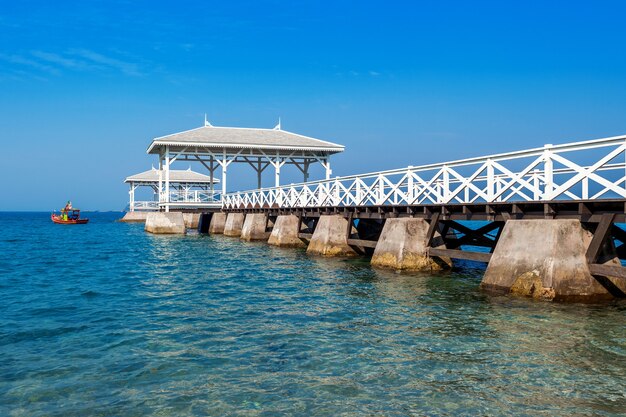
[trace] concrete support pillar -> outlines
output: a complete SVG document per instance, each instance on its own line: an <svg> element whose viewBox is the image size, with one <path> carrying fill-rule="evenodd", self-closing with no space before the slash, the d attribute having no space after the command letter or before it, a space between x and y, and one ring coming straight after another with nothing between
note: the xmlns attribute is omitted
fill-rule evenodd
<svg viewBox="0 0 626 417"><path fill-rule="evenodd" d="M342 215L321 215L307 249L307 253L332 257L351 256L355 256L358 254L347 244L348 234L348 221Z"/></svg>
<svg viewBox="0 0 626 417"><path fill-rule="evenodd" d="M452 267L452 261L448 258L428 257L427 237L429 228L429 223L422 219L408 218L396 218L386 220L371 261L372 266L402 270L425 271L436 271ZM443 240L437 231L433 237L432 246L444 248Z"/></svg>
<svg viewBox="0 0 626 417"><path fill-rule="evenodd" d="M122 219L118 220L121 222L134 223L142 223L146 221L147 216L150 212L134 211L132 212L127 212Z"/></svg>
<svg viewBox="0 0 626 417"><path fill-rule="evenodd" d="M218 213L213 213L211 219L208 231L210 235L211 234L222 234L224 233L227 216L227 213L216 212Z"/></svg>
<svg viewBox="0 0 626 417"><path fill-rule="evenodd" d="M225 224L224 233L225 236L240 237L245 217L244 213L228 213Z"/></svg>
<svg viewBox="0 0 626 417"><path fill-rule="evenodd" d="M199 221L200 217L200 213L183 213L183 218L185 223L185 227L189 229L196 229L198 226Z"/></svg>
<svg viewBox="0 0 626 417"><path fill-rule="evenodd" d="M182 212L152 212L154 213L149 213L146 219L145 231L155 234L185 234L186 230Z"/></svg>
<svg viewBox="0 0 626 417"><path fill-rule="evenodd" d="M509 293L541 299L572 301L591 301L612 298L608 290L590 273L586 258L586 251L592 239L592 233L584 229L579 220L560 219L552 220L507 220L482 281L481 288L495 293ZM601 259L611 265L620 266L619 261L615 255L615 249L612 242L603 248Z"/></svg>
<svg viewBox="0 0 626 417"><path fill-rule="evenodd" d="M254 213L246 215L243 225L240 238L247 241L260 240L267 240L270 233L266 232L266 228L268 219L266 214L260 213Z"/></svg>
<svg viewBox="0 0 626 417"><path fill-rule="evenodd" d="M273 228L270 236L268 242L271 245L282 247L304 247L307 245L298 237L300 220L296 215L282 215L277 217L276 222Z"/></svg>

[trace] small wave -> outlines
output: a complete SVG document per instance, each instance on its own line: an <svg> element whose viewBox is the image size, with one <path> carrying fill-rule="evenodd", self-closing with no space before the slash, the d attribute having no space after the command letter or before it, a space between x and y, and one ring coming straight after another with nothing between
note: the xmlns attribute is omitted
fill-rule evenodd
<svg viewBox="0 0 626 417"><path fill-rule="evenodd" d="M28 331L17 332L12 334L6 334L0 337L0 346L23 342L24 341L30 341L47 338L51 338L70 333L82 331L89 328L84 325L83 326L65 327L53 328L35 329Z"/></svg>
<svg viewBox="0 0 626 417"><path fill-rule="evenodd" d="M83 296L87 298L93 298L101 295L101 293L94 291L89 290L82 293L80 294Z"/></svg>

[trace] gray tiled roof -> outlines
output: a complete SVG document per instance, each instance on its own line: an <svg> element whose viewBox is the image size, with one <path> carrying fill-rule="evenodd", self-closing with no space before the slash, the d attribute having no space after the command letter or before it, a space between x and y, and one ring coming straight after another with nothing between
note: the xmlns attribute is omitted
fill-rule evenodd
<svg viewBox="0 0 626 417"><path fill-rule="evenodd" d="M151 152L154 147L160 144L184 144L191 143L202 146L220 148L226 147L233 148L308 150L317 150L329 153L338 153L344 150L345 146L277 129L243 128L204 126L195 129L160 137L154 139L147 152Z"/></svg>
<svg viewBox="0 0 626 417"><path fill-rule="evenodd" d="M210 176L202 174L193 171L189 170L170 170L170 182L179 183L210 183ZM154 168L153 169L127 177L124 182L158 182L159 178L159 171ZM218 184L219 179L214 178L213 182ZM163 173L162 179L165 180L165 174Z"/></svg>

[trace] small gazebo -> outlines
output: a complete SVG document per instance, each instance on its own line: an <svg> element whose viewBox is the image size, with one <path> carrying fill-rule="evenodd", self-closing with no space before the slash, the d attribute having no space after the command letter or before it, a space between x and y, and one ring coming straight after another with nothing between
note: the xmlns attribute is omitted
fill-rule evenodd
<svg viewBox="0 0 626 417"><path fill-rule="evenodd" d="M170 180L170 191L169 201L175 206L182 208L210 207L219 206L219 200L215 197L214 184L219 183L219 179L213 179L209 176L193 171L190 168L186 170L172 170L169 172ZM159 209L158 199L159 191L159 187L165 177L164 172L154 168L128 177L123 181L129 185L129 211L141 210L146 211L155 211ZM146 201L135 201L135 192L138 187L148 187L153 191L155 199Z"/></svg>
<svg viewBox="0 0 626 417"><path fill-rule="evenodd" d="M287 164L297 167L302 173L305 183L309 178L309 168L311 164L319 163L324 167L326 180L331 176L330 156L343 151L345 146L282 130L280 123L272 129L258 128L217 127L212 125L205 120L205 124L201 127L153 139L147 150L147 154L156 154L159 158L159 169L163 171L164 177L159 184L159 203L167 211L174 205L170 198L170 188L173 180L171 164L176 161L195 161L201 163L209 172L208 178L213 181L216 170L221 169L221 190L224 195L227 191L227 168L232 163L243 163L251 166L257 174L258 187L261 188L261 174L269 165L274 168L275 186L279 186L281 167Z"/></svg>

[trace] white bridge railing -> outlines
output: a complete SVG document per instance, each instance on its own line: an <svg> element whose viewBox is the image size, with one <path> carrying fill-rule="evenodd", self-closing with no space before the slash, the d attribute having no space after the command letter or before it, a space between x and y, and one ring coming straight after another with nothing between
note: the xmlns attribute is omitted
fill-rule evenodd
<svg viewBox="0 0 626 417"><path fill-rule="evenodd" d="M220 193L207 191L195 190L189 191L171 191L170 196L169 203L221 203L220 197Z"/></svg>
<svg viewBox="0 0 626 417"><path fill-rule="evenodd" d="M169 200L166 199L166 193L161 193L160 198L159 205L182 205L192 207L196 206L199 207L205 207L209 206L214 207L222 207L221 192L197 190L181 191L176 190L174 191L170 191L169 196Z"/></svg>
<svg viewBox="0 0 626 417"><path fill-rule="evenodd" d="M135 201L132 203L132 207L130 207L131 211L157 211L159 207L158 206L158 202L154 201Z"/></svg>
<svg viewBox="0 0 626 417"><path fill-rule="evenodd" d="M560 145L549 145L539 148L422 166L343 177L333 179L232 193L223 196L222 205L225 209L273 207L293 208L436 204L462 204L523 201L586 200L617 198L626 198L626 136L608 138Z"/></svg>

